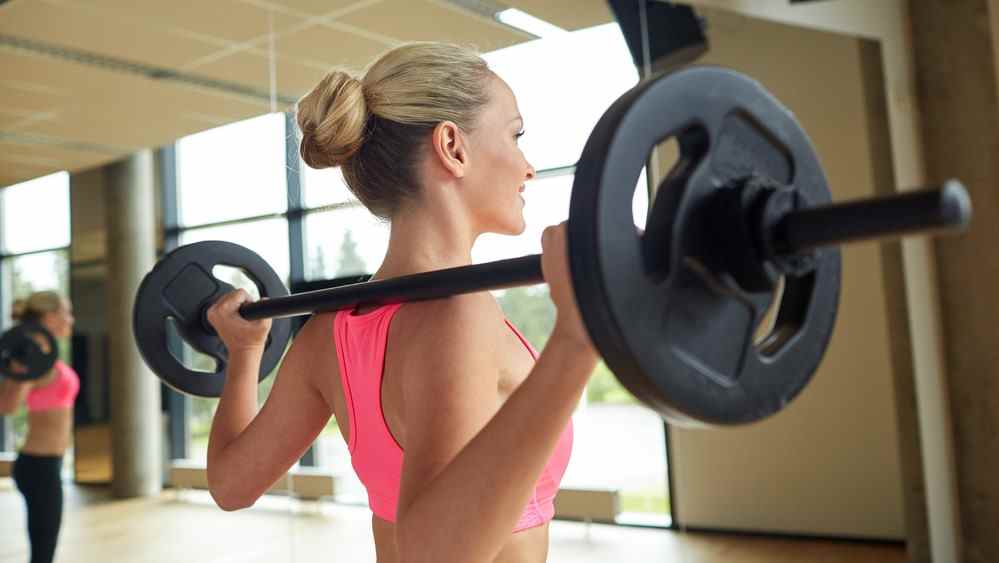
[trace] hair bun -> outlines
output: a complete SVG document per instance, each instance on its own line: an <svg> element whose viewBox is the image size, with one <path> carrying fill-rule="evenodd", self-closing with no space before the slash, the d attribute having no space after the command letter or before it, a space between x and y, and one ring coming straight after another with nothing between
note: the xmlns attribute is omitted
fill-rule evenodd
<svg viewBox="0 0 999 563"><path fill-rule="evenodd" d="M299 101L297 109L297 121L302 134L300 153L306 164L316 169L340 166L350 159L363 143L368 111L362 82L344 71L333 71L326 75L315 88Z"/></svg>

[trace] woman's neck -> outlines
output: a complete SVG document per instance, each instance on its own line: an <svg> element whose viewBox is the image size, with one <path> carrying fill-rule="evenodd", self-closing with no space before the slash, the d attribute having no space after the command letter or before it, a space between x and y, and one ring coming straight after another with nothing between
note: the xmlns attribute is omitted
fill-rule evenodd
<svg viewBox="0 0 999 563"><path fill-rule="evenodd" d="M447 209L443 206L423 206L399 211L392 219L389 246L384 260L374 277L380 279L427 271L467 265L471 263L471 248L479 233L474 231L466 214L457 209Z"/></svg>

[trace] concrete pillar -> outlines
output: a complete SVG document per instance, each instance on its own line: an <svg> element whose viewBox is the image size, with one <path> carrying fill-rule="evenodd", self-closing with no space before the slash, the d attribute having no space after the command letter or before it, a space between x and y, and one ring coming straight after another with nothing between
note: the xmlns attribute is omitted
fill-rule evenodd
<svg viewBox="0 0 999 563"><path fill-rule="evenodd" d="M162 488L162 420L159 382L142 360L134 340L131 321L134 297L143 275L151 269L155 260L155 230L154 163L151 150L144 150L108 166L106 191L108 284L107 293L111 365L111 407L113 480L112 491L115 496L124 498L156 495Z"/></svg>
<svg viewBox="0 0 999 563"><path fill-rule="evenodd" d="M964 237L939 239L935 241L947 355L947 389L952 414L961 542L961 562L974 563L994 562L999 550L999 411L999 282L999 193L999 87L996 56L997 4L994 0L911 0L909 4L928 178L933 183L955 176L964 182L971 193L975 214L971 229Z"/></svg>

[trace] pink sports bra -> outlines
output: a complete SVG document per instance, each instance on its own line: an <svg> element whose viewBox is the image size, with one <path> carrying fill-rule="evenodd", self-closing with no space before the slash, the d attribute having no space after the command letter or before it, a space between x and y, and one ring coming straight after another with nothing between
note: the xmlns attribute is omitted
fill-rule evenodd
<svg viewBox="0 0 999 563"><path fill-rule="evenodd" d="M403 451L390 432L381 407L381 385L385 353L391 319L401 306L397 304L384 306L363 314L354 314L350 311L339 311L334 318L334 335L345 399L350 416L348 449L351 455L352 466L368 492L369 505L374 514L387 521L394 522L399 498L403 456ZM534 493L513 531L517 532L538 526L551 520L554 515L554 499L570 458L573 434L570 420L536 485ZM518 337L536 360L538 354L515 327L507 320L507 325Z"/></svg>
<svg viewBox="0 0 999 563"><path fill-rule="evenodd" d="M80 387L80 382L77 373L69 366L60 360L56 360L54 367L57 373L53 380L43 387L34 387L28 394L26 398L27 407L29 411L39 411L60 408L68 408L73 406Z"/></svg>

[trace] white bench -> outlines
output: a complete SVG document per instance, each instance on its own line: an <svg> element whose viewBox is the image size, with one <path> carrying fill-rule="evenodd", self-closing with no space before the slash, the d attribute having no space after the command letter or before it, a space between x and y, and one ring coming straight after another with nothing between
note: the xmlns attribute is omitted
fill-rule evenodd
<svg viewBox="0 0 999 563"><path fill-rule="evenodd" d="M301 467L283 476L270 488L268 492L290 493L299 498L309 500L317 500L321 498L333 496L335 489L335 479L329 472L318 468ZM173 461L170 466L168 472L168 481L172 487L182 489L208 489L206 468L202 462ZM289 491L289 480L291 484Z"/></svg>
<svg viewBox="0 0 999 563"><path fill-rule="evenodd" d="M589 522L598 522L613 523L620 512L620 495L618 489L582 489L562 488L557 495L555 501L556 518L567 520L579 520Z"/></svg>

